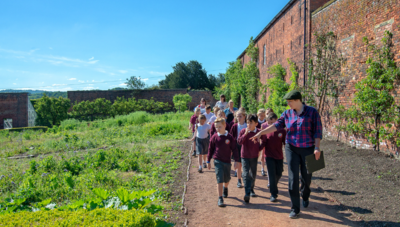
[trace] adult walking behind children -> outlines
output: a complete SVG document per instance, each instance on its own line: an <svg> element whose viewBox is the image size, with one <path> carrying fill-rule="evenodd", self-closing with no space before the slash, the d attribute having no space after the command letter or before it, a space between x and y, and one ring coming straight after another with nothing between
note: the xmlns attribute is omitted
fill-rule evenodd
<svg viewBox="0 0 400 227"><path fill-rule="evenodd" d="M305 162L305 157L309 155L314 154L317 161L319 159L321 154L319 146L322 138L322 127L320 115L317 110L313 107L308 106L302 103L302 97L300 91L291 91L284 96L290 108L289 110L286 110L276 122L256 135L252 138L253 142L258 142L258 139L263 135L271 133L286 127L287 131L285 151L288 164L289 188L289 193L292 205L291 209L290 218L298 218L300 211L299 176L299 170L300 168L302 186L301 189L301 195L303 199L303 207L306 208L309 206L310 188L312 174L308 174Z"/></svg>
<svg viewBox="0 0 400 227"><path fill-rule="evenodd" d="M276 202L278 195L278 185L277 187L279 181L282 176L283 168L283 149L282 149L285 144L286 134L286 129L281 129L279 130L268 134L262 137L262 143L261 148L264 148L265 161L267 165L269 180L269 187L271 195L270 198L270 202ZM277 121L277 115L274 113L270 113L267 117L267 121L270 126Z"/></svg>
<svg viewBox="0 0 400 227"><path fill-rule="evenodd" d="M203 167L206 168L206 159L208 152L209 142L209 138L208 138L211 126L209 124L205 124L207 120L205 115L201 114L199 117L199 122L201 123L196 124L195 128L195 132L192 141L195 140L196 144L196 149L198 157L199 167L198 172L200 173L204 172L202 170Z"/></svg>
<svg viewBox="0 0 400 227"><path fill-rule="evenodd" d="M226 123L224 118L217 118L214 124L218 132L211 137L207 159L208 169L211 169L211 165L210 162L212 157L214 160L214 164L217 182L218 197L218 206L223 207L225 206L223 198L228 198L228 186L230 181L231 161L231 154L233 153L235 161L234 167L236 167L239 160L237 152L237 148L235 139L231 136L225 128L226 127Z"/></svg>
<svg viewBox="0 0 400 227"><path fill-rule="evenodd" d="M241 130L239 136L238 140L238 144L242 146L241 149L241 161L243 169L242 176L244 183L245 193L244 200L247 204L251 197L256 197L254 190L255 182L257 174L257 168L258 160L260 152L260 142L255 143L249 139L255 136L261 130L257 128L258 120L257 116L253 114L247 115L247 127Z"/></svg>

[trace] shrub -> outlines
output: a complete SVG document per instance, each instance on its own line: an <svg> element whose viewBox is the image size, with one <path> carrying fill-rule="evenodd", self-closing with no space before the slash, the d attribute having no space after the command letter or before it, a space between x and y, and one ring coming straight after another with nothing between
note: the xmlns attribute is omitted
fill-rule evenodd
<svg viewBox="0 0 400 227"><path fill-rule="evenodd" d="M21 132L27 130L33 130L35 131L40 130L44 132L45 132L49 129L48 128L47 126L35 126L33 127L21 127L17 128L5 129L0 130L1 131L17 132Z"/></svg>
<svg viewBox="0 0 400 227"><path fill-rule="evenodd" d="M175 94L173 98L173 102L176 110L179 110L177 111L182 112L188 109L188 103L192 101L192 97L188 94Z"/></svg>
<svg viewBox="0 0 400 227"><path fill-rule="evenodd" d="M131 210L101 209L97 209L90 211L83 209L75 211L61 211L57 209L49 211L44 211L30 212L24 211L15 213L0 215L0 220L1 226L116 226L149 227L157 226L156 218L152 214L141 211Z"/></svg>

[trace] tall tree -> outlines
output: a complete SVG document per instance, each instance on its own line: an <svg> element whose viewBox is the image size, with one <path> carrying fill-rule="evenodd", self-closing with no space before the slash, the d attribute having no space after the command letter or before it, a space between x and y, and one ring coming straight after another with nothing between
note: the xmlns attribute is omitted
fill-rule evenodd
<svg viewBox="0 0 400 227"><path fill-rule="evenodd" d="M182 62L178 62L173 68L173 72L167 75L165 79L159 82L160 87L165 89L182 88L187 88L189 87L193 89L197 89L201 90L204 89L208 89L212 90L214 88L210 82L209 78L206 71L198 61L193 60L186 63Z"/></svg>
<svg viewBox="0 0 400 227"><path fill-rule="evenodd" d="M36 101L35 105L35 109L37 113L37 118L35 123L36 125L45 126L51 127L55 125L59 125L62 121L68 118L67 112L70 107L70 100L66 98L58 97L60 98L51 98L44 94L44 96Z"/></svg>
<svg viewBox="0 0 400 227"><path fill-rule="evenodd" d="M133 89L143 89L145 87L145 83L142 81L140 77L132 76L129 79L128 77L125 83L127 84L128 88Z"/></svg>

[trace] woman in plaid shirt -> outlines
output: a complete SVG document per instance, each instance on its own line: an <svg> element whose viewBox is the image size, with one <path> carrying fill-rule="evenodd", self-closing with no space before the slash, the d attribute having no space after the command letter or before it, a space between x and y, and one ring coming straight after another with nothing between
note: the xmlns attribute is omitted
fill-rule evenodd
<svg viewBox="0 0 400 227"><path fill-rule="evenodd" d="M314 153L317 161L320 156L320 150L319 145L322 138L322 127L320 115L317 110L313 107L305 105L302 101L302 97L300 91L291 91L284 96L288 104L291 109L285 111L275 123L261 131L251 139L255 142L263 135L273 132L286 127L287 129L285 152L288 165L289 179L289 192L292 204L290 218L298 218L300 211L300 189L303 202L303 207L307 208L309 204L310 190L311 179L312 175L307 173L307 170L305 164L305 157ZM299 170L301 175L301 190L299 187Z"/></svg>

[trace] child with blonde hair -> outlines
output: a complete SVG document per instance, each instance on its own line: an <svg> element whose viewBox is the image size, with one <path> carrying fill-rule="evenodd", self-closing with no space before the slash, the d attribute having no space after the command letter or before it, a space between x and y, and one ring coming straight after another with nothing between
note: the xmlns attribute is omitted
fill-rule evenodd
<svg viewBox="0 0 400 227"><path fill-rule="evenodd" d="M201 114L198 119L200 123L196 124L195 127L195 132L193 136L192 141L195 141L197 154L198 156L199 167L198 172L200 173L204 172L202 170L203 166L205 168L207 167L206 162L206 157L208 153L209 142L209 138L208 138L211 127L210 125L206 123L207 119L205 115Z"/></svg>
<svg viewBox="0 0 400 227"><path fill-rule="evenodd" d="M243 111L240 110L235 113L236 116L234 120L238 122L234 124L233 125L231 128L230 133L235 140L237 141L241 130L246 128L247 127L246 118L246 113ZM235 178L237 175L238 179L237 187L240 188L242 187L242 180L241 182L242 176L242 166L239 162L237 168L235 168ZM237 143L238 153L239 158L241 158L241 145L240 145Z"/></svg>

